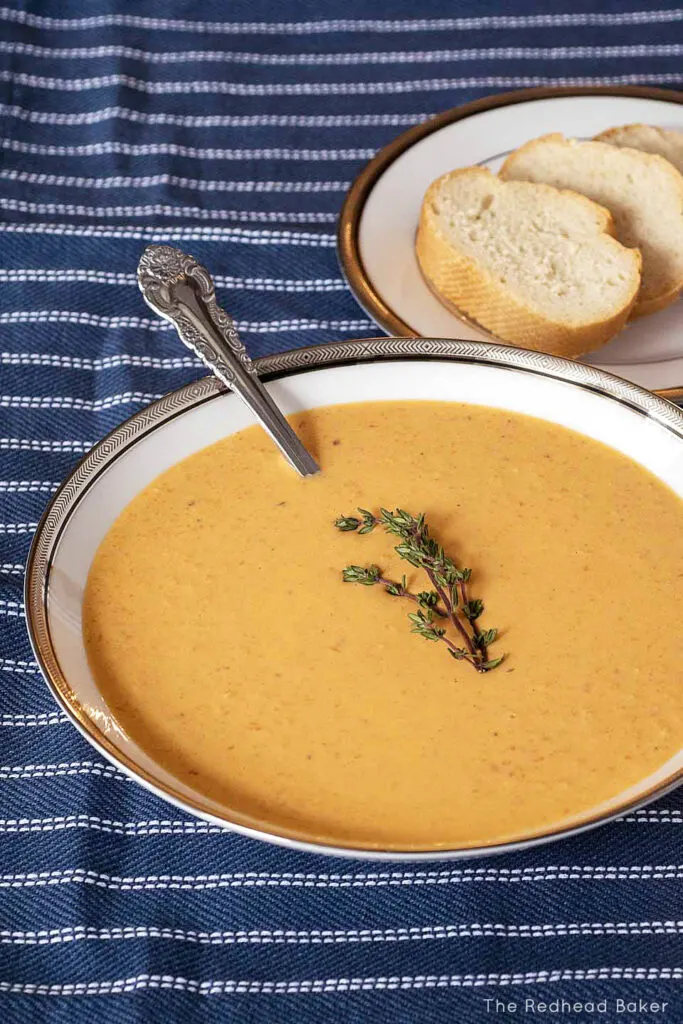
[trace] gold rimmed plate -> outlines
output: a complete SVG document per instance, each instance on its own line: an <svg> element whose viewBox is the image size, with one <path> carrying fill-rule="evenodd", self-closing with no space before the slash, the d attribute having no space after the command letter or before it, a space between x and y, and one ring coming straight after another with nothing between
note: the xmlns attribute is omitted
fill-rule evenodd
<svg viewBox="0 0 683 1024"><path fill-rule="evenodd" d="M508 154L531 138L557 131L569 137L590 138L611 126L639 122L683 130L683 93L644 87L601 88L589 87L528 89L489 97L452 109L398 136L366 166L347 194L339 223L338 250L343 272L356 299L381 328L394 336L457 337L480 341L498 341L480 326L440 303L422 278L414 253L414 241L423 194L432 180L454 168L477 164L497 171ZM584 360L674 400L683 398L683 301L632 323L609 344Z"/></svg>
<svg viewBox="0 0 683 1024"><path fill-rule="evenodd" d="M676 786L683 776L683 750L665 760L652 774L583 813L483 845L465 841L455 848L385 848L376 843L340 845L331 838L311 835L255 818L219 802L175 775L125 730L90 669L83 632L83 606L86 582L97 548L120 513L158 475L196 452L254 422L244 405L212 377L185 386L134 415L94 447L58 490L38 526L27 565L25 595L28 630L39 667L58 704L87 740L105 757L139 783L186 812L243 834L310 852L388 860L430 860L476 856L522 848L573 834L631 811ZM425 400L467 402L531 415L578 431L632 458L683 497L683 410L632 384L588 366L539 353L473 341L414 338L387 338L338 342L259 359L256 366L281 409L288 414L330 405L391 400ZM225 480L224 486L239 502L239 481Z"/></svg>

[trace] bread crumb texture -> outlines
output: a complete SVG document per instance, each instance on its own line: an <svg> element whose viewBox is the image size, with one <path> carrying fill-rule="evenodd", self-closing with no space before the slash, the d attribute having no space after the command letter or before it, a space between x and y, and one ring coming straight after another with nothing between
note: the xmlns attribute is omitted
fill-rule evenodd
<svg viewBox="0 0 683 1024"><path fill-rule="evenodd" d="M669 161L658 155L601 141L579 141L554 134L528 142L508 157L499 175L504 179L548 184L563 189L571 189L606 207L613 215L617 237L626 247L638 247L642 256L642 279L640 291L633 312L634 316L651 313L675 301L683 288L683 177Z"/></svg>
<svg viewBox="0 0 683 1024"><path fill-rule="evenodd" d="M515 345L575 357L602 345L624 325L640 288L640 253L623 245L613 237L615 228L611 214L601 206L572 191L562 190L545 183L501 180L486 169L475 167L456 170L434 181L425 195L416 243L417 259L428 284L445 304L469 316L499 338Z"/></svg>

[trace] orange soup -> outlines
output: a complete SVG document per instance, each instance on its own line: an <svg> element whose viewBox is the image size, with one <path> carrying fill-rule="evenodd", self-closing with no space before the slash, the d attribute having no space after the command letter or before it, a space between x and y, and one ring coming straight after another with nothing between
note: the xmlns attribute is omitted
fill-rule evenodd
<svg viewBox="0 0 683 1024"><path fill-rule="evenodd" d="M261 428L251 427L205 449L163 473L125 508L97 552L87 584L83 625L91 669L121 727L168 771L225 808L226 817L286 835L367 848L427 850L490 843L541 832L584 814L655 771L682 747L683 719L680 618L683 594L683 503L673 492L630 459L577 433L537 419L483 407L437 402L377 402L320 408L291 417L294 427L322 465L322 474L304 480L289 468ZM506 654L502 665L484 674L410 632L411 603L375 587L343 584L340 570L348 564L379 565L384 575L422 591L428 582L394 552L396 541L378 528L366 536L335 530L334 519L359 507L424 511L434 536L459 563L472 568L471 595L486 602L480 625L501 630L490 655Z"/></svg>

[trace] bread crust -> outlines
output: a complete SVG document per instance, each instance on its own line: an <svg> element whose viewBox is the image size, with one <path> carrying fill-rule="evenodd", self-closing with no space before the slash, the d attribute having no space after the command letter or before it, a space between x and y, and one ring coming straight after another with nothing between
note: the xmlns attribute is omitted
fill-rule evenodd
<svg viewBox="0 0 683 1024"><path fill-rule="evenodd" d="M431 184L424 197L415 245L417 260L425 281L441 302L457 314L463 313L498 338L512 345L572 358L585 354L603 345L624 326L635 301L639 285L639 273L634 273L634 285L629 299L613 316L601 321L575 325L554 321L517 296L473 258L457 250L441 231L432 203L444 179L459 175L476 173L494 177L489 170L477 167L459 169L441 177ZM613 219L607 210L582 196L571 192L572 197L591 206L594 212L599 210L597 234L606 234L621 250L625 249L614 237ZM640 253L636 250L624 250L633 254L637 272L640 266ZM542 185L552 196L559 192L551 186Z"/></svg>
<svg viewBox="0 0 683 1024"><path fill-rule="evenodd" d="M634 305L629 316L630 321L652 314L673 304L680 299L683 289L683 284L667 292L659 295L650 299L638 299Z"/></svg>
<svg viewBox="0 0 683 1024"><path fill-rule="evenodd" d="M637 122L610 128L594 136L593 141L601 141L612 144L612 140L625 133L644 130L653 131L662 136L680 136L683 144L683 132L665 129L655 125L647 125L641 122ZM669 292L662 294L658 299L640 300L631 315L632 319L653 313L668 306L677 301L681 294L681 289L674 289ZM640 149L634 146L622 146L618 148L633 148L642 153L651 151ZM668 158L662 154L649 154L661 156L664 160ZM679 173L680 169L673 165Z"/></svg>
<svg viewBox="0 0 683 1024"><path fill-rule="evenodd" d="M507 157L498 175L505 180L523 180L521 179L508 179L507 175L519 154L531 151L540 144L550 141L568 146L589 146L594 144L611 145L605 141L610 132L615 133L621 129L617 127L603 132L600 136L586 142L568 139L562 133L550 133L525 143ZM683 272L674 285L654 294L647 295L639 294L631 310L630 319L635 319L658 311L677 301L683 291ZM670 161L659 155L625 146L609 146L618 151L624 151L637 154L640 159L660 166L671 178L678 190L680 203L683 209L683 177Z"/></svg>
<svg viewBox="0 0 683 1024"><path fill-rule="evenodd" d="M606 142L612 144L611 140L625 133L629 133L633 131L653 131L658 135L662 137L680 137L681 144L683 144L683 132L677 130L665 129L655 125L650 125L640 122L636 122L618 126L607 129L593 137L592 141L597 141ZM661 156L663 160L668 158L661 154L655 154L648 150L639 149L637 146L621 146L617 148L631 148L637 150L638 152Z"/></svg>
<svg viewBox="0 0 683 1024"><path fill-rule="evenodd" d="M592 137L592 141L608 141L621 133L621 132L636 129L636 130L645 129L652 127L640 122L635 122L624 125L614 126Z"/></svg>

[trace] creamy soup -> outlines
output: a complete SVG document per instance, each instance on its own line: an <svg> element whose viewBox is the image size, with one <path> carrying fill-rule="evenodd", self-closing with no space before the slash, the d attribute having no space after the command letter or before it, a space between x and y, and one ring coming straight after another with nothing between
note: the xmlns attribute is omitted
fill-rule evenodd
<svg viewBox="0 0 683 1024"><path fill-rule="evenodd" d="M195 454L158 477L120 515L96 554L86 589L84 629L91 670L122 727L169 772L225 807L227 816L280 833L368 848L425 849L483 844L544 831L615 796L662 765L682 746L683 718L680 615L683 592L683 504L673 492L629 459L582 435L540 420L489 408L437 402L378 402L321 408L292 417L293 425L324 470L305 481L290 469L260 427L248 428ZM366 536L337 531L332 521L357 506L425 512L434 534L460 563L472 567L471 596L485 600L481 628L496 625L501 634L490 653L507 655L499 667L483 675L410 631L408 600L340 580L344 565L376 563L392 579L405 573L412 589L424 589L427 581L394 553L394 541L379 529Z"/></svg>

